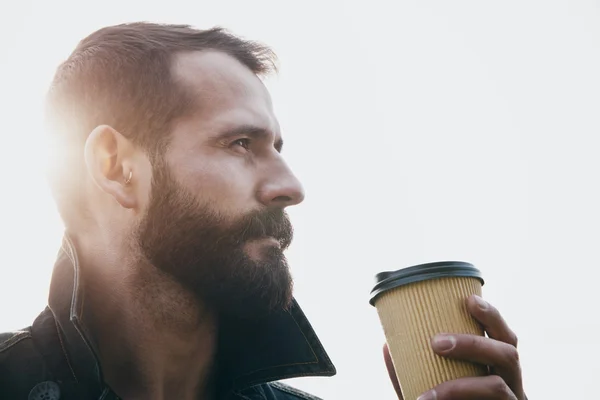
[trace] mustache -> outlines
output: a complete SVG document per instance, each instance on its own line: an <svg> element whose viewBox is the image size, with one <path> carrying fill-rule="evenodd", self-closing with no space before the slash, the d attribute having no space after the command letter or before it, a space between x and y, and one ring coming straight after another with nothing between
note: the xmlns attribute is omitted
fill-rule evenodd
<svg viewBox="0 0 600 400"><path fill-rule="evenodd" d="M239 241L242 243L252 239L264 237L273 237L279 242L282 249L286 249L291 243L293 239L293 228L288 216L284 210L260 210L253 212L244 218L239 225L240 229Z"/></svg>

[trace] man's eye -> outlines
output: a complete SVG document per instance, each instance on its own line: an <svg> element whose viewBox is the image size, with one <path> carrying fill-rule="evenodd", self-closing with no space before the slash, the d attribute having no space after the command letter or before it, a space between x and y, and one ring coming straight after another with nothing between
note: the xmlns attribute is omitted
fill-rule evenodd
<svg viewBox="0 0 600 400"><path fill-rule="evenodd" d="M238 139L233 142L232 141L232 146L239 146L247 150L249 150L250 143L250 139L246 138L241 138L243 139Z"/></svg>

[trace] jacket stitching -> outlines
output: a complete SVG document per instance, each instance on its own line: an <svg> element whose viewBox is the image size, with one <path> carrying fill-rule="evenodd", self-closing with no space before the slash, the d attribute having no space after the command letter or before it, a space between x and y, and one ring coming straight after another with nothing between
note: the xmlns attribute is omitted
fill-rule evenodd
<svg viewBox="0 0 600 400"><path fill-rule="evenodd" d="M284 384L280 382L273 382L269 384L275 388L286 393L299 397L306 400L321 400L321 399L315 396L290 386Z"/></svg>
<svg viewBox="0 0 600 400"><path fill-rule="evenodd" d="M82 332L82 327L85 331L85 327L79 323L81 312L78 314L75 306L78 300L79 282L79 264L77 255L73 250L73 245L69 237L65 234L61 248L73 265L75 273L75 279L72 299L71 303L70 314L74 328L92 355L96 358L93 350Z"/></svg>
<svg viewBox="0 0 600 400"><path fill-rule="evenodd" d="M70 240L66 235L61 246L62 250L69 259L73 265L75 278L73 289L73 293L70 311L72 312L77 301L79 277L78 278L79 272L79 265L75 255L72 251L72 245Z"/></svg>
<svg viewBox="0 0 600 400"><path fill-rule="evenodd" d="M107 399L107 395L108 397L111 393L111 391L108 387L104 389L100 396L98 400L103 400Z"/></svg>
<svg viewBox="0 0 600 400"><path fill-rule="evenodd" d="M57 333L62 351L68 366L76 382L78 383L78 380L73 368L71 364L65 348L59 328L58 323L55 318L55 324L57 331Z"/></svg>
<svg viewBox="0 0 600 400"><path fill-rule="evenodd" d="M236 396L243 400L251 400L250 394L247 396L240 391L235 391L234 394ZM257 395L264 399L264 393L262 396L260 393L257 389L256 387L255 387L248 388L251 390Z"/></svg>
<svg viewBox="0 0 600 400"><path fill-rule="evenodd" d="M24 339L31 338L31 336L30 332L25 331L21 331L16 333L7 339L0 343L0 352L5 351Z"/></svg>
<svg viewBox="0 0 600 400"><path fill-rule="evenodd" d="M238 397L243 400L251 400L250 398L238 392L236 392L234 393L236 397Z"/></svg>
<svg viewBox="0 0 600 400"><path fill-rule="evenodd" d="M313 372L309 372L307 373L293 373L281 375L280 374L274 375L264 378L256 379L247 383L249 386L261 383L265 383L270 381L276 378L278 379L282 379L302 377L306 377L311 376L309 377L324 375L322 374L316 374Z"/></svg>
<svg viewBox="0 0 600 400"><path fill-rule="evenodd" d="M332 365L331 359L329 357L318 337L315 337L316 341L317 347L319 347L324 358L328 363ZM299 308L299 312L302 316L307 324L310 325L310 323L306 317L302 309ZM308 340L304 334L304 329L301 328L295 318L293 318L300 330L303 334L308 343ZM318 361L318 358L314 352L314 348L310 342L309 344L313 353L317 359Z"/></svg>

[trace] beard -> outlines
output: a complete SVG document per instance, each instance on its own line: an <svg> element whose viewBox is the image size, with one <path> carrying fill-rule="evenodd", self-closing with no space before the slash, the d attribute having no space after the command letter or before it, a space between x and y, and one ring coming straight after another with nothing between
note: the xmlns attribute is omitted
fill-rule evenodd
<svg viewBox="0 0 600 400"><path fill-rule="evenodd" d="M203 204L192 194L175 181L168 167L162 162L153 169L153 178L150 201L147 212L135 232L135 239L143 257L154 267L167 274L196 296L198 300L221 317L246 318L260 318L274 312L286 309L291 305L293 281L283 251L289 247L293 236L292 225L283 209L261 209L235 218L225 217L208 204ZM271 237L279 241L279 246L269 246L261 250L260 259L250 258L243 247L249 240Z"/></svg>

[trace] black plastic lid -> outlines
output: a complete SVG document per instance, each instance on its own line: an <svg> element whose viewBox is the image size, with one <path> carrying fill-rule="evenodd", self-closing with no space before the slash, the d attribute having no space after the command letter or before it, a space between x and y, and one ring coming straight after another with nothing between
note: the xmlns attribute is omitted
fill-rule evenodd
<svg viewBox="0 0 600 400"><path fill-rule="evenodd" d="M380 294L386 291L403 285L433 279L448 277L471 277L479 279L483 286L484 282L480 271L471 264L466 262L454 261L443 261L424 264L401 269L396 271L387 271L379 273L375 276L376 283L371 292L370 304L374 306L376 297Z"/></svg>

